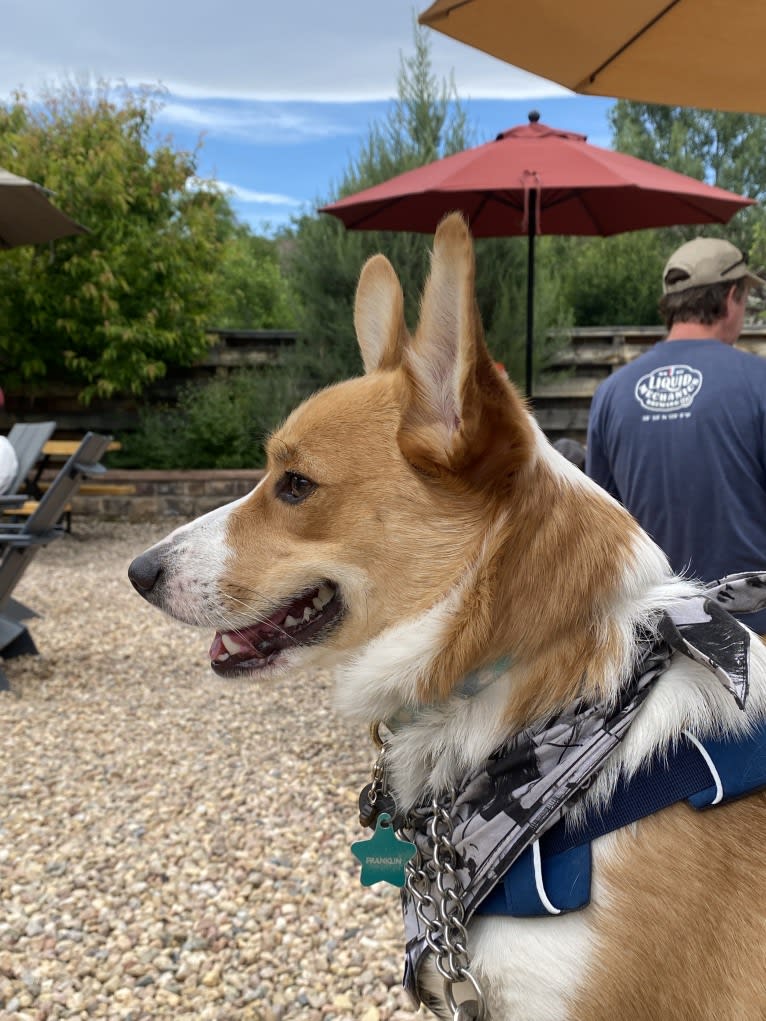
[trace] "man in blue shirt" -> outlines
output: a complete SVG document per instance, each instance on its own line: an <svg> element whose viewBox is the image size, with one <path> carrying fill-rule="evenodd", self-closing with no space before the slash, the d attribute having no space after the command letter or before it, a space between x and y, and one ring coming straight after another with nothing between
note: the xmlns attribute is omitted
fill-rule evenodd
<svg viewBox="0 0 766 1021"><path fill-rule="evenodd" d="M766 570L766 359L733 348L744 323L746 300L750 287L766 283L749 271L744 256L734 245L721 239L699 238L680 247L665 264L660 309L668 329L667 338L605 380L596 391L590 410L586 472L625 506L665 552L674 570L708 582L737 571ZM766 633L765 611L741 617L743 621L760 634Z"/></svg>

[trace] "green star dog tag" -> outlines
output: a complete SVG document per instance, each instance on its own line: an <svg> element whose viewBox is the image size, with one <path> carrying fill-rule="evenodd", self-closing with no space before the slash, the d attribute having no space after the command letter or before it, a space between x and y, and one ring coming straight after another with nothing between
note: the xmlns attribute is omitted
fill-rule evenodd
<svg viewBox="0 0 766 1021"><path fill-rule="evenodd" d="M362 865L360 881L362 885L369 886L382 881L397 887L403 887L405 882L405 866L417 851L415 844L399 839L394 832L390 814L381 813L377 820L375 832L372 838L352 844L351 851Z"/></svg>

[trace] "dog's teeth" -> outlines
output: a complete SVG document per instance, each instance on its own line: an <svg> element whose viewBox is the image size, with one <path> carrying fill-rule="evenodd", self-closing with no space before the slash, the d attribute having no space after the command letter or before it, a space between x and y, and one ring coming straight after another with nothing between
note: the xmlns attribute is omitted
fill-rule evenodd
<svg viewBox="0 0 766 1021"><path fill-rule="evenodd" d="M324 605L319 597L315 597L312 601L314 607L317 611L321 611L324 607L325 603Z"/></svg>
<svg viewBox="0 0 766 1021"><path fill-rule="evenodd" d="M215 662L220 663L224 662L230 658L230 654L226 652L222 652L215 658Z"/></svg>
<svg viewBox="0 0 766 1021"><path fill-rule="evenodd" d="M291 615L288 615L285 620L284 623L286 627L294 627L298 625L299 621Z"/></svg>
<svg viewBox="0 0 766 1021"><path fill-rule="evenodd" d="M221 636L221 641L228 653L234 654L247 650L247 646L238 642L228 633L223 633Z"/></svg>
<svg viewBox="0 0 766 1021"><path fill-rule="evenodd" d="M318 596L320 604L320 609L327 605L333 597L333 591L328 585L324 585L319 589Z"/></svg>
<svg viewBox="0 0 766 1021"><path fill-rule="evenodd" d="M314 616L314 612L312 611L310 607L306 606L304 610L303 617L303 621L306 622L310 620Z"/></svg>

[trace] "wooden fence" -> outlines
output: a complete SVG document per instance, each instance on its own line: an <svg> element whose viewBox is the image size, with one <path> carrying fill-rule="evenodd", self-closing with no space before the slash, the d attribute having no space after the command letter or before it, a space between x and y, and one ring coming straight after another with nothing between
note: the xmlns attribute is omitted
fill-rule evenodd
<svg viewBox="0 0 766 1021"><path fill-rule="evenodd" d="M56 438L80 438L88 429L113 435L134 429L137 424L138 403L130 396L107 400L95 400L85 408L77 399L79 387L54 381L45 385L25 386L5 390L5 408L0 411L0 432L7 432L16 421L32 421L53 420L57 422ZM278 361L282 352L296 343L296 332L280 330L215 330L210 332L214 342L204 358L188 369L178 369L147 389L145 402L151 405L173 404L181 388L188 383L212 378L238 368L253 367Z"/></svg>
<svg viewBox="0 0 766 1021"><path fill-rule="evenodd" d="M565 436L585 441L590 403L596 386L611 373L646 350L664 335L662 327L610 327L578 328L567 331L565 347L558 354L546 381L536 385L532 405L541 427L552 440ZM75 388L51 384L43 393L23 388L6 392L6 408L0 414L0 432L6 432L15 421L56 420L58 438L78 438L88 429L116 434L133 429L136 424L137 403L129 399L95 402L87 408L77 402ZM284 350L295 343L296 334L288 331L220 331L215 331L216 342L204 359L191 369L175 373L152 388L147 395L150 403L172 403L180 387L190 380L201 380L239 368L278 361ZM766 327L746 327L739 346L766 357Z"/></svg>
<svg viewBox="0 0 766 1021"><path fill-rule="evenodd" d="M585 442L590 404L596 387L613 372L647 350L665 335L664 328L659 327L609 327L577 328L567 331L567 344L559 353L553 365L549 380L536 386L533 393L533 408L539 424L551 440L566 436ZM766 327L746 327L737 346L766 358Z"/></svg>

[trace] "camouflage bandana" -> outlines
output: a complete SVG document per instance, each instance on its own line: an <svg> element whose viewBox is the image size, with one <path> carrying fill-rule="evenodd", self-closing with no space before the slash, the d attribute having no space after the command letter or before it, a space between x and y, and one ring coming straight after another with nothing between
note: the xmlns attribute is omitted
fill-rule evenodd
<svg viewBox="0 0 766 1021"><path fill-rule="evenodd" d="M581 701L561 714L521 731L495 752L483 766L466 777L447 805L453 825L452 842L457 852L456 886L461 890L465 923L522 852L561 818L568 801L588 787L633 722L650 690L678 652L709 668L744 710L748 692L750 632L730 614L752 612L766 606L766 573L732 575L707 585L704 593L686 599L661 619L658 637L640 639L638 662L617 706L591 705ZM426 927L405 887L401 895L406 937L404 986L418 1004L417 975L428 948L425 936ZM428 833L430 806L413 810L402 833L416 844L425 864L433 858ZM419 908L431 920L436 909ZM423 893L435 893L435 879Z"/></svg>

